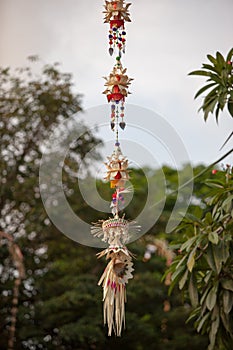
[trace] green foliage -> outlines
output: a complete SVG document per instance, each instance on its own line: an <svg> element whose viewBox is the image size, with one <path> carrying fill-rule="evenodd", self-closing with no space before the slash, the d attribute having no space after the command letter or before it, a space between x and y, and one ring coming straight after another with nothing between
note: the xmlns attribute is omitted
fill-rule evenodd
<svg viewBox="0 0 233 350"><path fill-rule="evenodd" d="M27 338L30 333L37 334L33 316L35 311L35 303L38 295L37 282L47 271L49 263L47 259L48 242L56 232L45 213L39 192L39 163L43 147L51 131L61 122L81 110L80 103L80 95L73 92L72 75L60 72L58 64L42 66L40 75L33 74L31 67L21 68L13 72L10 68L0 68L0 75L0 221L0 230L12 235L23 251L26 274L26 278L21 288L18 326L16 335L18 340L17 348L31 346ZM17 273L5 245L0 249L0 264L1 280L0 291L1 295L0 302L1 311L0 322L1 335L0 340L0 348L5 349L7 346L8 330L10 326L10 317L12 306L12 290L15 277ZM77 164L98 142L90 131L79 121L79 127L83 129L83 137L72 144L69 156L67 160L68 165L65 175L72 168L77 168ZM41 328L38 333L43 333Z"/></svg>
<svg viewBox="0 0 233 350"><path fill-rule="evenodd" d="M203 94L203 93L211 88L211 90L205 97L202 105L200 109L202 109L204 113L204 119L207 120L209 113L215 113L216 120L218 123L219 112L222 111L226 105L231 116L233 117L233 74L232 63L233 49L231 49L227 55L226 59L224 59L223 55L219 52L216 53L216 57L207 54L207 57L210 63L202 65L202 69L191 72L189 75L196 75L201 76L208 77L207 81L208 83L200 89L198 91L195 96L196 98Z"/></svg>
<svg viewBox="0 0 233 350"><path fill-rule="evenodd" d="M170 287L170 293L177 283L180 289L184 292L184 296L188 297L193 307L189 320L195 320L195 326L198 332L209 334L209 350L216 348L221 349L231 349L233 338L233 265L232 261L233 251L233 238L232 234L233 222L233 180L231 167L227 166L225 171L220 171L216 174L214 179L209 179L206 183L210 188L209 195L206 200L206 206L199 217L190 214L185 217L177 230L180 236L180 241L178 247L178 254L174 260L168 272L172 274L172 283Z"/></svg>

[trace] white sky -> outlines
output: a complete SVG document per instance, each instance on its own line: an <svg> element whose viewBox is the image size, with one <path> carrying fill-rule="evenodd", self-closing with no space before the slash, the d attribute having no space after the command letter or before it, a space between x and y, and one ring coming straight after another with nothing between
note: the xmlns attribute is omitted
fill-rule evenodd
<svg viewBox="0 0 233 350"><path fill-rule="evenodd" d="M123 63L128 69L129 75L135 78L131 86L132 95L126 100L129 103L153 110L163 116L181 137L191 160L195 164L203 162L210 164L232 147L233 139L223 151L219 152L220 147L233 128L232 118L226 113L220 116L220 125L216 125L214 117L210 116L206 124L203 120L202 114L197 112L201 104L201 98L194 102L193 97L198 88L202 86L205 80L200 77L187 77L188 72L200 68L202 63L206 62L206 53L214 54L217 50L226 55L232 46L233 29L232 22L233 0L133 0L130 8L132 23L127 24L127 49ZM108 55L108 26L103 24L103 0L0 0L0 64L4 66L20 66L26 64L26 57L37 53L45 63L62 62L62 70L73 73L76 87L84 95L83 107L88 108L106 103L106 97L102 94L104 81L101 77L110 74L114 59ZM146 118L142 116L144 126L150 130ZM109 115L103 116L101 122L109 121ZM125 138L130 131L129 126L124 133ZM165 155L164 162L169 162ZM232 157L226 161L232 162Z"/></svg>

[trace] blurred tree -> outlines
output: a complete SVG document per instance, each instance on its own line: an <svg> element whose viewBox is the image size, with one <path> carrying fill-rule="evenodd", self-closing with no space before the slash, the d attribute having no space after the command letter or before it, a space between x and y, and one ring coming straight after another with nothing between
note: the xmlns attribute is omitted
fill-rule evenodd
<svg viewBox="0 0 233 350"><path fill-rule="evenodd" d="M0 230L10 235L20 246L25 259L26 278L22 287L24 311L21 317L30 320L34 311L33 298L37 293L34 287L36 277L44 274L45 265L40 263L45 259L47 247L45 238L50 235L51 226L45 212L40 198L38 177L40 157L51 132L66 119L81 110L80 103L80 95L73 93L72 75L60 72L58 64L43 66L39 77L32 73L31 67L21 68L12 73L11 68L0 68L0 187ZM1 283L0 292L2 296L0 303L2 309L0 322L1 332L4 336L0 338L0 348L7 349L7 333L10 328L10 319L12 300L13 281L17 271L8 261L8 253L6 249L1 249ZM71 158L76 167L78 161L86 162L85 154L99 142L82 122L78 120L79 126L84 131L78 141L73 143L70 153L69 165L72 169ZM37 61L37 57L31 57L30 61ZM17 337L19 332L19 327L17 327ZM66 172L70 171L68 166Z"/></svg>

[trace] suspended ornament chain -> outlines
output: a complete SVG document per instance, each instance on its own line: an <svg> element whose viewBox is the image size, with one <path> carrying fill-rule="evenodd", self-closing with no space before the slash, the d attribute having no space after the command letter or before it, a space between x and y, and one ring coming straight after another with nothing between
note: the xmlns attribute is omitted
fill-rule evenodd
<svg viewBox="0 0 233 350"><path fill-rule="evenodd" d="M111 56L116 52L116 61L112 71L109 76L104 78L106 80L105 84L106 90L102 93L106 94L107 100L111 105L111 119L110 124L111 128L115 133L115 144L113 152L111 156L107 157L105 180L110 182L110 186L114 191L110 205L112 216L107 220L100 220L91 227L91 233L96 237L101 238L104 242L108 244L108 248L97 254L98 258L105 256L109 262L97 285L102 285L103 289L103 306L104 322L108 327L108 335L111 336L113 332L120 337L125 321L126 287L128 280L133 278L133 254L128 250L126 246L132 234L140 230L134 221L125 220L125 216L122 212L124 208L124 194L131 191L131 187L126 188L126 184L129 179L128 160L122 153L119 140L119 127L124 131L126 124L124 119L125 117L125 99L129 93L129 85L133 79L129 78L126 74L126 68L123 68L121 61L122 54L125 53L126 39L125 22L130 22L128 9L131 4L127 3L123 0L105 1L104 22L110 24L109 35L109 52Z"/></svg>
<svg viewBox="0 0 233 350"><path fill-rule="evenodd" d="M109 52L112 56L116 47L119 51L119 55L120 57L122 52L125 53L126 37L125 27L124 26L125 22L131 22L129 15L128 9L131 4L129 3L125 4L125 0L118 0L114 1L105 1L105 11L103 12L105 15L104 19L104 23L110 23L109 38Z"/></svg>
<svg viewBox="0 0 233 350"><path fill-rule="evenodd" d="M119 115L121 119L119 125L124 131L126 124L124 118L124 114L125 106L124 108L125 99L130 93L128 89L130 84L133 79L129 78L126 74L127 68L123 69L120 59L120 56L116 56L116 62L117 62L113 68L112 72L110 73L109 77L103 77L106 81L105 85L106 89L103 93L106 94L108 102L111 103L111 127L113 131L115 128L115 122L119 120Z"/></svg>

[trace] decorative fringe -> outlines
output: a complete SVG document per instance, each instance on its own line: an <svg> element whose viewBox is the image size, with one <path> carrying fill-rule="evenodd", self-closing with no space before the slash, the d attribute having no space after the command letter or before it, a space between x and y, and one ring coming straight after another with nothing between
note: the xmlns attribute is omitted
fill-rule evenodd
<svg viewBox="0 0 233 350"><path fill-rule="evenodd" d="M98 259L106 254L106 259L111 259L106 268L97 285L102 285L103 289L103 300L104 304L103 308L104 320L104 324L108 324L108 335L111 336L113 330L116 336L121 336L122 326L125 325L125 314L126 292L126 285L129 279L133 278L132 271L134 271L133 267L132 258L132 254L128 251L126 247L119 248L115 247L116 248L109 248L105 250L98 254Z"/></svg>

